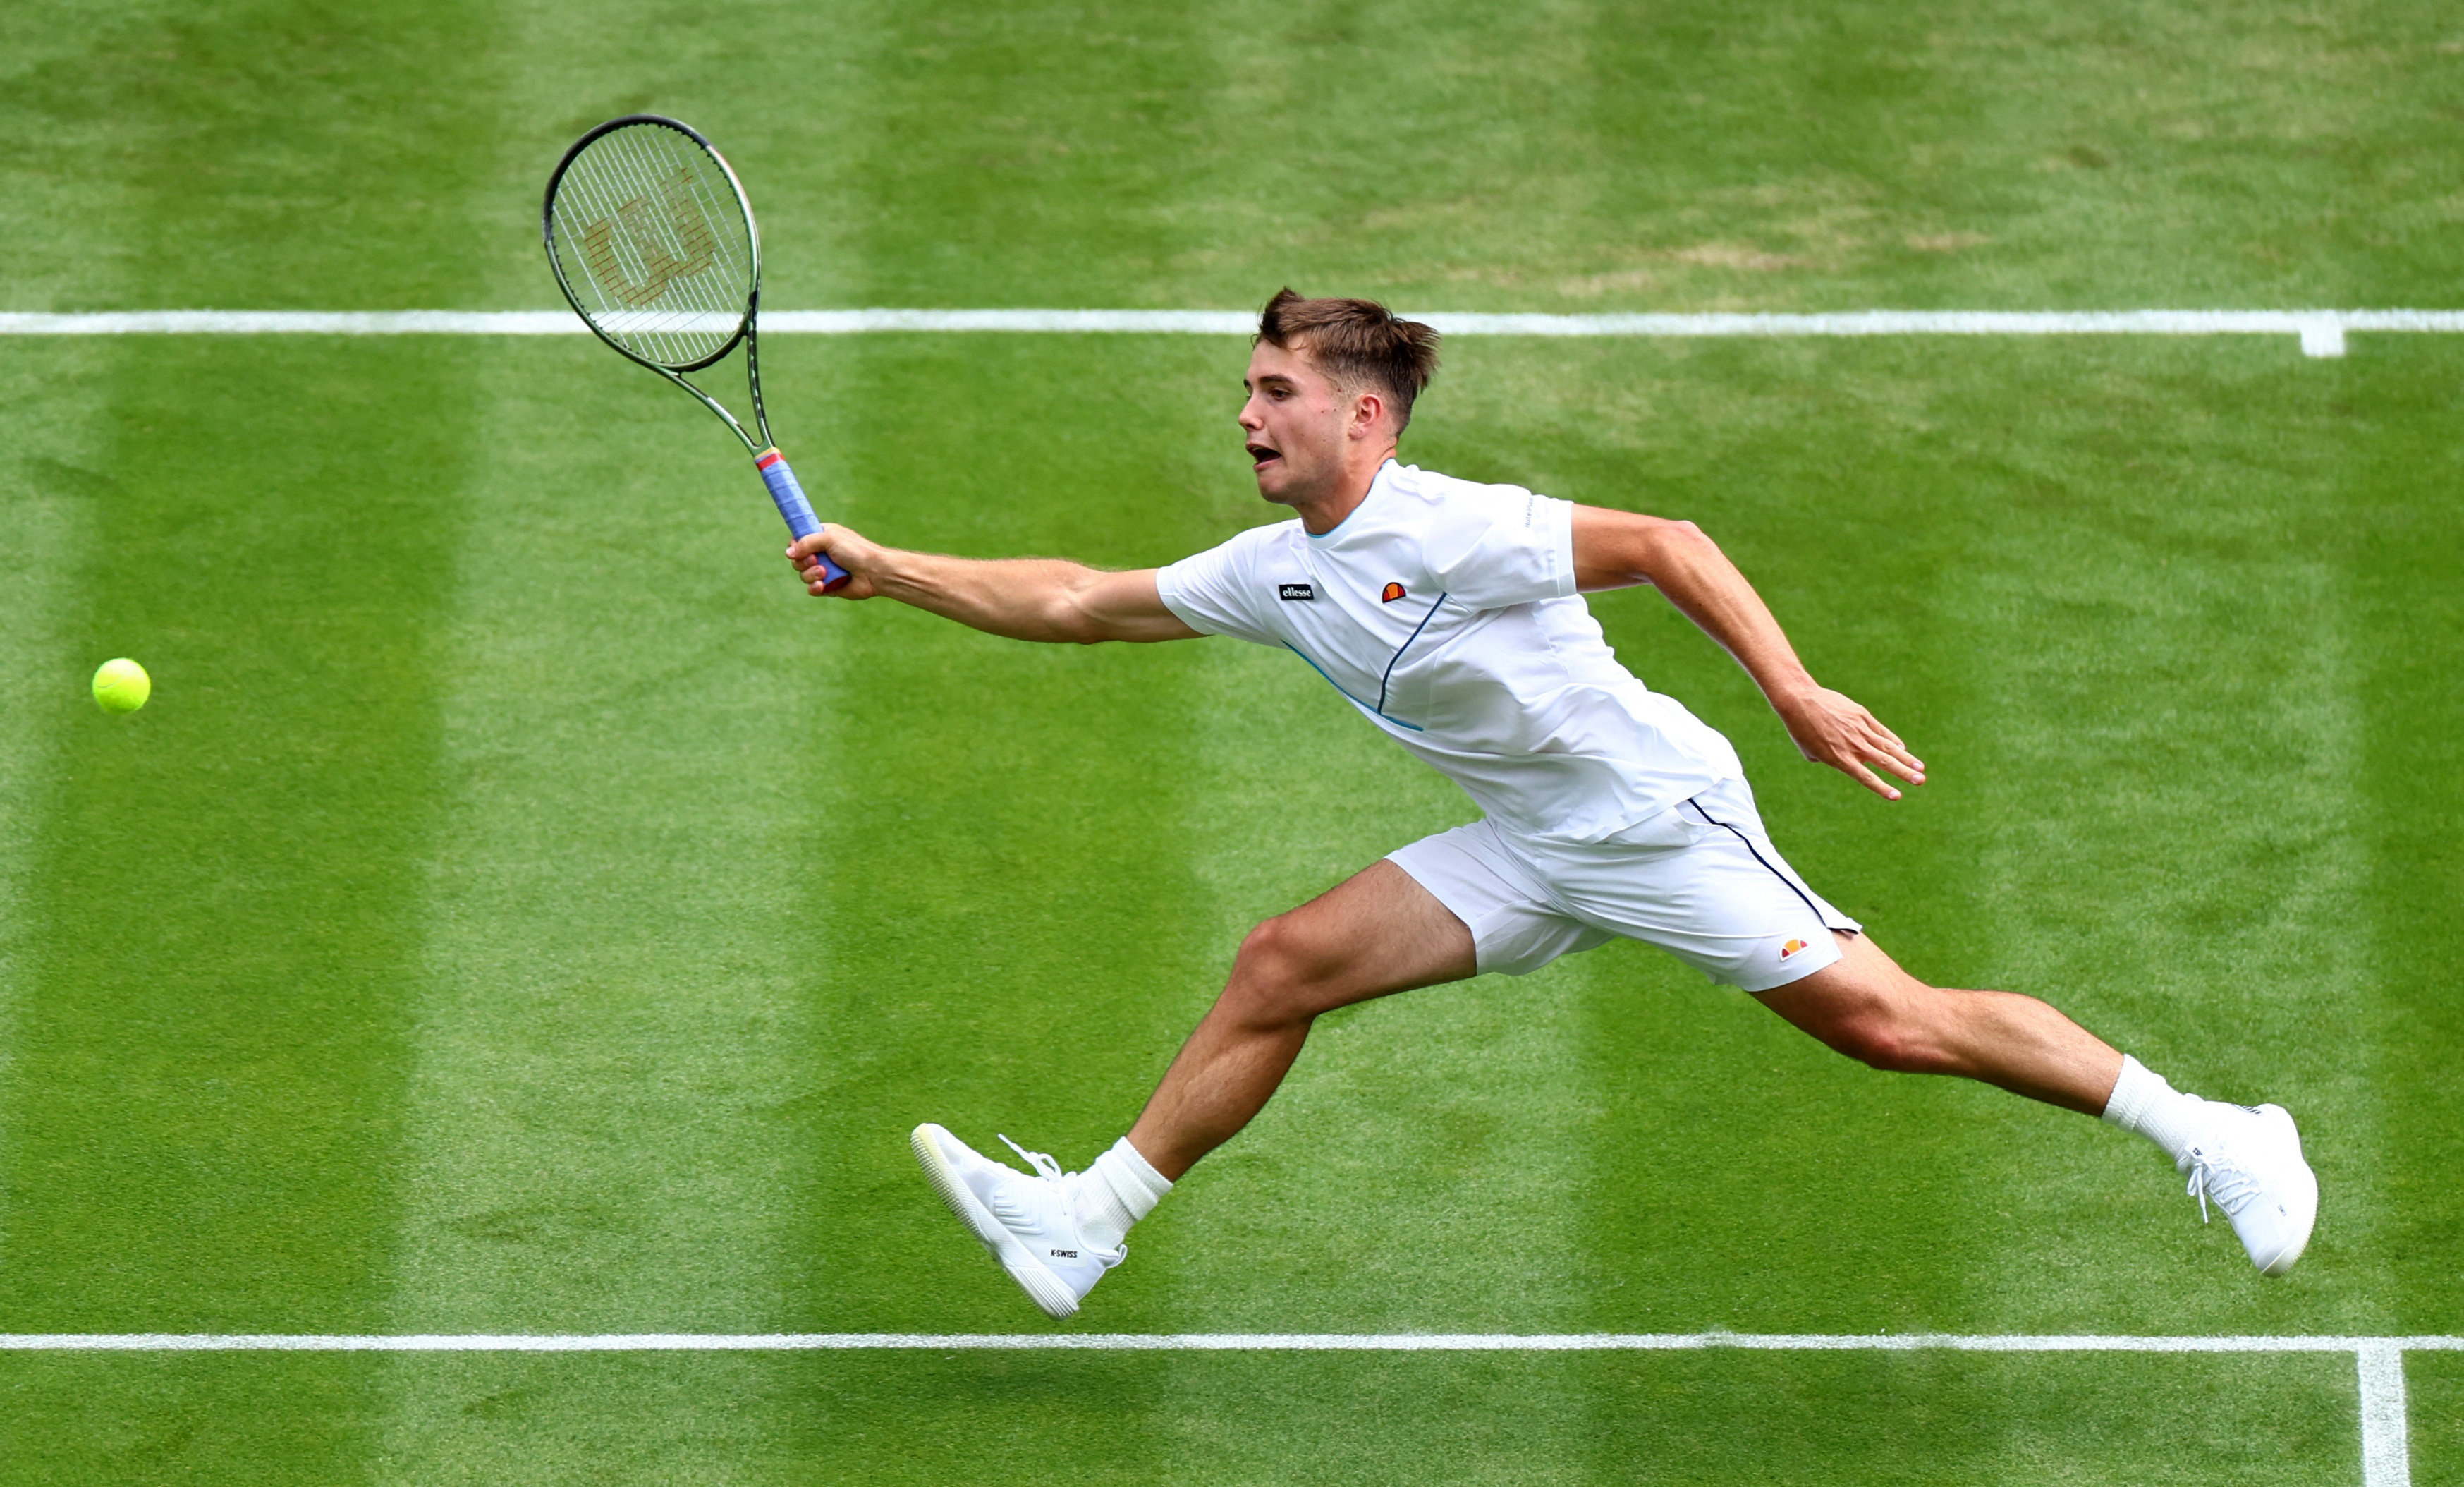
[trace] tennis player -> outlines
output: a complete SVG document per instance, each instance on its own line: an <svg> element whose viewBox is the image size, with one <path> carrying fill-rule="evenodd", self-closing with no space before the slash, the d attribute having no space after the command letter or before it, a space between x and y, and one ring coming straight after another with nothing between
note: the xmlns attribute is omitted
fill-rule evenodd
<svg viewBox="0 0 2464 1487"><path fill-rule="evenodd" d="M2153 1141L2189 1179L2189 1193L2224 1210L2259 1271L2281 1276L2300 1255L2314 1226L2318 1187L2287 1111L2199 1099L2107 1045L2041 1000L2004 991L1932 988L1915 979L1789 866L1767 832L1732 745L1672 699L1651 692L1612 655L1582 593L1649 584L1727 650L1755 680L1802 753L1892 801L1925 780L1925 764L1865 708L1812 677L1760 597L1694 523L1578 505L1511 486L1472 483L1398 462L1397 443L1437 364L1438 334L1365 300L1304 299L1286 289L1261 314L1239 419L1260 495L1294 514L1160 569L1109 572L1055 560L974 561L888 548L834 524L788 548L813 594L892 598L999 635L1045 642L1166 641L1221 633L1294 653L1382 733L1462 786L1483 817L1406 846L1309 902L1260 924L1243 940L1228 982L1125 1137L1080 1173L1010 1143L1031 1172L982 1157L936 1123L915 1129L913 1151L943 1199L1046 1314L1064 1319L1125 1254L1125 1235L1198 1160L1241 1131L1273 1095L1321 1013L1363 1000L1488 972L1521 975L1619 936L1650 943L1762 1003L1833 1049L1882 1070L1962 1076L2113 1123ZM825 591L817 559L825 553L853 577Z"/></svg>

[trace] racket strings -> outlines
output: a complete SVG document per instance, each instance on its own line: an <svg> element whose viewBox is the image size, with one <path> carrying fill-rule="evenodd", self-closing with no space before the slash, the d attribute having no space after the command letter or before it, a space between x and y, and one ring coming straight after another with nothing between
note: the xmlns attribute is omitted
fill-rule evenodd
<svg viewBox="0 0 2464 1487"><path fill-rule="evenodd" d="M688 362L715 352L733 332L737 314L731 314L730 276L708 273L717 260L718 234L704 202L696 200L692 170L672 159L657 161L636 141L611 140L605 173L595 171L589 200L596 211L579 237L583 260L609 329L661 361Z"/></svg>
<svg viewBox="0 0 2464 1487"><path fill-rule="evenodd" d="M693 333L699 318L716 312L722 317L721 338L733 330L732 319L724 277L707 273L716 260L718 235L705 203L696 198L693 171L671 153L664 161L641 140L622 138L626 130L606 141L605 174L594 173L596 216L581 233L582 256L610 324L668 360L690 360L715 348Z"/></svg>
<svg viewBox="0 0 2464 1487"><path fill-rule="evenodd" d="M646 359L682 367L715 355L731 342L747 312L754 274L750 228L735 189L716 161L692 140L661 125L646 123L611 130L586 146L561 177L551 211L560 254L597 304L583 311L603 333Z"/></svg>

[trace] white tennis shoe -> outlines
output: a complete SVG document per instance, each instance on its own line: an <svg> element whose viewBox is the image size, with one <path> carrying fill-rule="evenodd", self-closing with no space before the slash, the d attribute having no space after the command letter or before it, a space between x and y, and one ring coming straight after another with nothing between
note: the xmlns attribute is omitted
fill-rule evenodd
<svg viewBox="0 0 2464 1487"><path fill-rule="evenodd" d="M2255 1267L2265 1276L2286 1275L2303 1252L2314 1229L2319 1198L2317 1178L2303 1156L2297 1128L2287 1110L2272 1103L2251 1108L2211 1101L2211 1125L2178 1161L2176 1169L2189 1175L2188 1194L2199 1199L2204 1222L2210 1202L2226 1212Z"/></svg>
<svg viewBox="0 0 2464 1487"><path fill-rule="evenodd" d="M910 1143L925 1173L944 1202L1038 1306L1054 1320L1067 1319L1105 1273L1126 1255L1125 1243L1107 1250L1090 1247L1081 1236L1071 1184L1050 1155L1029 1151L1001 1137L1035 1170L1032 1176L979 1155L938 1124L927 1122L914 1129Z"/></svg>

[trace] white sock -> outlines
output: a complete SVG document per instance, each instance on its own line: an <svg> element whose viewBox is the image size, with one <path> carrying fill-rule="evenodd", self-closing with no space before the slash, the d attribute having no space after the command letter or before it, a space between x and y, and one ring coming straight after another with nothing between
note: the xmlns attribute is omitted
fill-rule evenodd
<svg viewBox="0 0 2464 1487"><path fill-rule="evenodd" d="M2195 1096L2175 1091L2164 1077L2147 1069L2134 1057L2125 1055L2120 1076L2101 1119L2149 1139L2177 1164L2197 1136L2203 1123L2202 1107L2208 1102Z"/></svg>
<svg viewBox="0 0 2464 1487"><path fill-rule="evenodd" d="M1146 1216L1175 1186L1156 1172L1125 1136L1077 1177L1076 1212L1083 1237L1090 1244L1106 1250L1120 1245L1134 1223Z"/></svg>

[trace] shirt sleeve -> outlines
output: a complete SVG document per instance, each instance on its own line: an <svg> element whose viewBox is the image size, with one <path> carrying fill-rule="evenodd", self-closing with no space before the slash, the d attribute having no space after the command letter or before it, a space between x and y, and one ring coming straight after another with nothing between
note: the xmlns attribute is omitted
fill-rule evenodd
<svg viewBox="0 0 2464 1487"><path fill-rule="evenodd" d="M1156 570L1157 593L1166 607L1191 628L1209 634L1226 634L1268 646L1283 644L1282 637L1268 629L1257 611L1258 585L1251 581L1257 545L1271 527L1253 528L1223 544Z"/></svg>
<svg viewBox="0 0 2464 1487"><path fill-rule="evenodd" d="M1448 496L1445 519L1437 524L1422 551L1432 579L1455 601L1478 611L1573 594L1576 590L1572 544L1572 503L1510 485L1462 488Z"/></svg>

